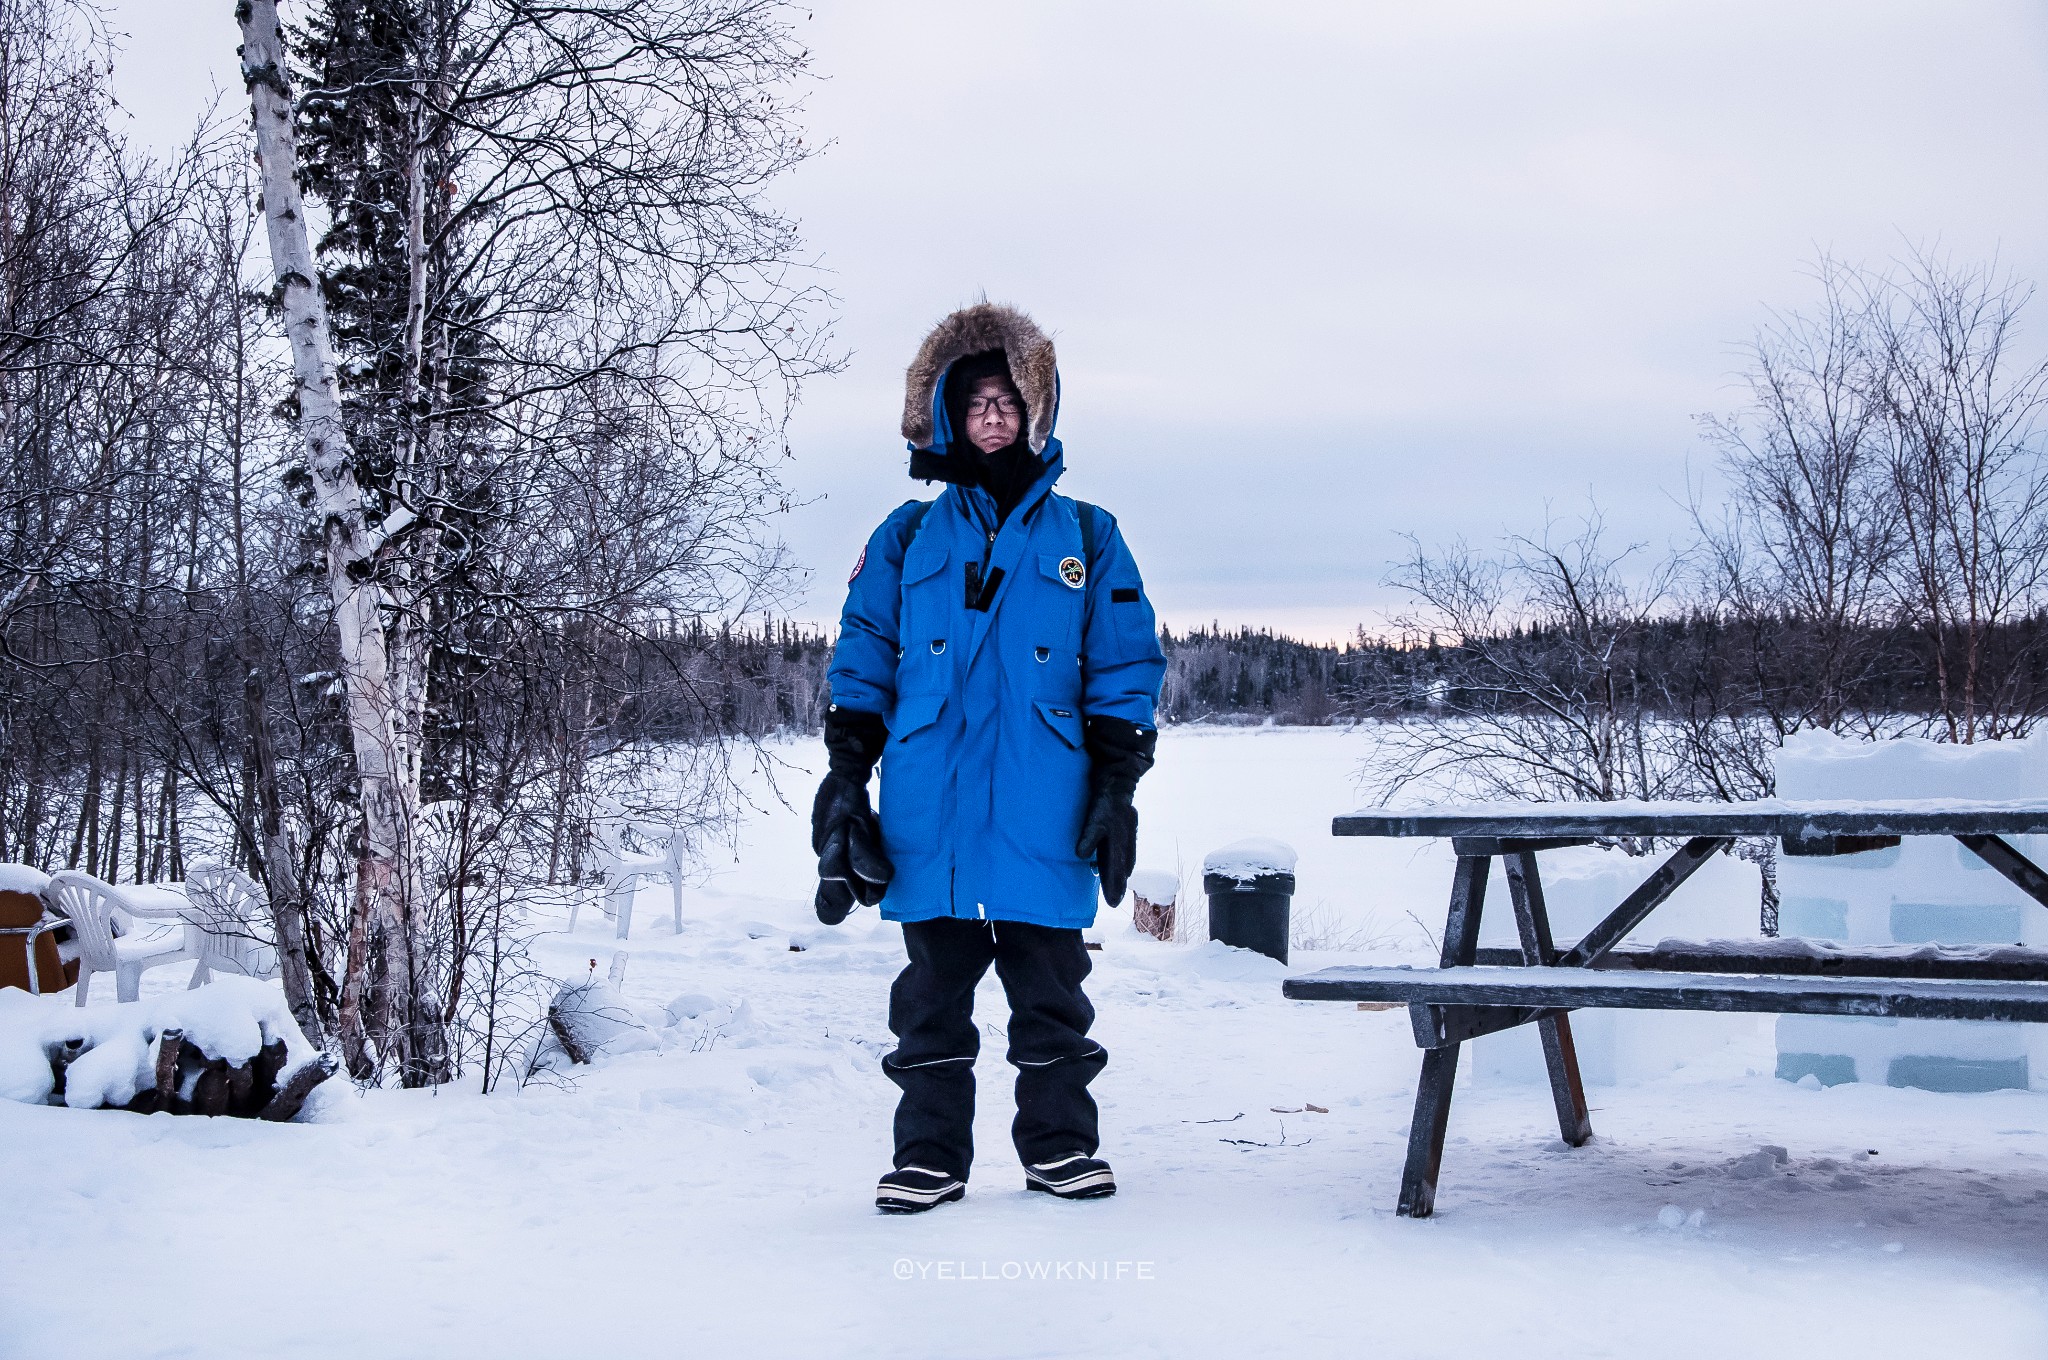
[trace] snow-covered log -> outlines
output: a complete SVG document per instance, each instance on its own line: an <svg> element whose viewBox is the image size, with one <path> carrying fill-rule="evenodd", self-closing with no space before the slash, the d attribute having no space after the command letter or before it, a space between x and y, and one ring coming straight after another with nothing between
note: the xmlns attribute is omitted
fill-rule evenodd
<svg viewBox="0 0 2048 1360"><path fill-rule="evenodd" d="M655 1029L659 1018L645 1014L607 980L564 984L548 1007L549 1027L556 1042L573 1064L585 1064L602 1054L612 1055L661 1045Z"/></svg>
<svg viewBox="0 0 2048 1360"><path fill-rule="evenodd" d="M335 1071L333 1061L312 1047L294 1021L280 989L253 979L224 975L205 987L108 1007L78 1008L65 998L36 996L14 989L0 990L0 1098L75 1108L234 1116L283 1121L296 1117L310 1092Z"/></svg>
<svg viewBox="0 0 2048 1360"><path fill-rule="evenodd" d="M562 1073L576 1066L601 1063L627 1054L676 1050L701 1052L720 1045L746 1047L762 1043L762 1026L748 1001L688 992L677 996L663 1008L641 1005L628 998L615 983L596 979L562 984L551 1001L525 1062L528 1077L543 1071Z"/></svg>

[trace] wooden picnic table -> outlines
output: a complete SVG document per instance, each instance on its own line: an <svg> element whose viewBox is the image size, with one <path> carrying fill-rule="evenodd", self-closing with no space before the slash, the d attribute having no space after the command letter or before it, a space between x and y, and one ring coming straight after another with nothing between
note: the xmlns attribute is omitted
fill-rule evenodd
<svg viewBox="0 0 2048 1360"><path fill-rule="evenodd" d="M2034 899L2048 907L2048 875L2004 838L2048 832L2048 802L1762 800L1748 803L1483 803L1358 812L1333 819L1337 836L1451 838L1457 856L1438 968L1338 967L1285 980L1283 994L1295 999L1406 1003L1423 1058L1397 1213L1426 1218L1433 1210L1458 1057L1463 1042L1529 1023L1538 1027L1562 1138L1572 1147L1585 1144L1592 1132L1567 1013L1581 1006L2048 1022L2048 952L2015 947L1846 947L1796 940L1665 941L1653 949L1617 947L1707 859L1744 836L1775 836L1788 856L1834 856L1891 848L1904 836L1951 836ZM1622 838L1683 842L1582 939L1560 947L1552 937L1537 860L1540 851ZM1517 949L1480 949L1478 942L1490 867L1501 859L1519 937Z"/></svg>

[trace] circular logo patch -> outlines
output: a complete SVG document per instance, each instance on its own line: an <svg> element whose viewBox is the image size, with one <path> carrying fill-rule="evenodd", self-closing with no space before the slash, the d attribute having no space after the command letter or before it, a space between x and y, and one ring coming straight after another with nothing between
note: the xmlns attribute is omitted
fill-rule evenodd
<svg viewBox="0 0 2048 1360"><path fill-rule="evenodd" d="M849 585L859 576L865 565L866 549L864 544L848 578Z"/></svg>
<svg viewBox="0 0 2048 1360"><path fill-rule="evenodd" d="M1085 583L1085 566L1079 558L1070 556L1063 559L1058 566L1059 574L1064 583L1073 588L1080 589Z"/></svg>

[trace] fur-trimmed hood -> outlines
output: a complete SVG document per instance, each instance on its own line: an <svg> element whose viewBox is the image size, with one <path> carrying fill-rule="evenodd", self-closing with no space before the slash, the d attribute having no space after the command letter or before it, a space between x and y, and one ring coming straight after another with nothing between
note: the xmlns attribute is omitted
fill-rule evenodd
<svg viewBox="0 0 2048 1360"><path fill-rule="evenodd" d="M1003 350L1012 379L1027 410L1026 440L1033 453L1049 459L1058 450L1053 432L1057 417L1059 386L1054 346L1050 338L1023 312L1007 306L983 302L955 312L943 319L924 340L907 371L902 433L915 453L945 455L954 437L942 405L945 372L960 358L992 350Z"/></svg>

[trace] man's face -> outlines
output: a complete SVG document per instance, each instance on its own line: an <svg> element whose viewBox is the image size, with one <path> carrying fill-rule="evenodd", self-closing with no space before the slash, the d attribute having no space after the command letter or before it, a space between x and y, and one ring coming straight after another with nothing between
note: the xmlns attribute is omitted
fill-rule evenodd
<svg viewBox="0 0 2048 1360"><path fill-rule="evenodd" d="M971 442L984 453L992 453L1015 441L1022 427L1023 405L1011 383L1002 375L991 375L978 380L972 388L966 408L967 435Z"/></svg>

